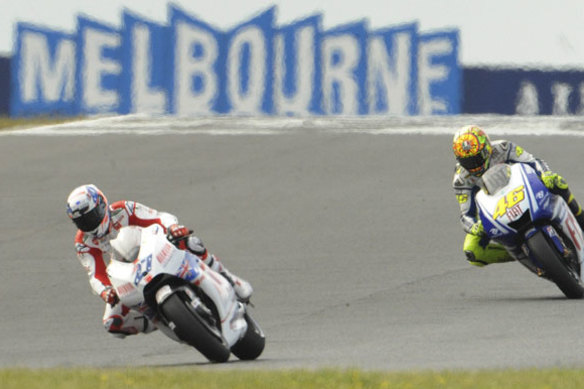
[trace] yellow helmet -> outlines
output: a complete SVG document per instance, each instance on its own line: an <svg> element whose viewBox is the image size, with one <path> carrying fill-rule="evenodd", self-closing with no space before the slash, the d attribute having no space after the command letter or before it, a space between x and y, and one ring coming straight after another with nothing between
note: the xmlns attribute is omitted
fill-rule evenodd
<svg viewBox="0 0 584 389"><path fill-rule="evenodd" d="M491 143L488 136L480 127L473 125L469 125L462 128L455 133L453 140L453 151L456 158L460 165L468 171L471 175L480 176L488 169L492 150Z"/></svg>

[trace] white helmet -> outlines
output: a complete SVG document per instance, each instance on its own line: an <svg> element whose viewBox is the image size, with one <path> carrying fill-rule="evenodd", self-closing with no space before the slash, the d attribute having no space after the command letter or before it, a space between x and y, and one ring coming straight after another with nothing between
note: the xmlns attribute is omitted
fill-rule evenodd
<svg viewBox="0 0 584 389"><path fill-rule="evenodd" d="M98 238L105 236L110 231L110 213L107 199L103 193L94 185L83 185L74 189L70 194L67 200L67 214L81 231L88 233Z"/></svg>

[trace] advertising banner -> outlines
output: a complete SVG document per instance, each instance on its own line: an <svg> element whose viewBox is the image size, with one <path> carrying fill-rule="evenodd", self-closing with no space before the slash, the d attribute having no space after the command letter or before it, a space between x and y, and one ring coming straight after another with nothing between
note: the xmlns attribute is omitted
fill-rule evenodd
<svg viewBox="0 0 584 389"><path fill-rule="evenodd" d="M416 23L371 30L366 19L327 29L322 28L322 14L316 14L283 26L276 26L276 7L270 8L228 30L219 29L178 7L170 4L167 24L157 23L126 10L121 16L121 27L115 27L84 16L78 16L76 32L67 32L18 22L11 72L11 116L47 114L78 115L105 113L143 113L184 115L285 115L448 115L461 113L461 69L458 61L459 30L420 32Z"/></svg>
<svg viewBox="0 0 584 389"><path fill-rule="evenodd" d="M464 93L463 112L471 114L489 113L511 115L584 115L584 71L535 70L511 69L464 68Z"/></svg>
<svg viewBox="0 0 584 389"><path fill-rule="evenodd" d="M8 115L10 107L10 57L0 57L0 115Z"/></svg>

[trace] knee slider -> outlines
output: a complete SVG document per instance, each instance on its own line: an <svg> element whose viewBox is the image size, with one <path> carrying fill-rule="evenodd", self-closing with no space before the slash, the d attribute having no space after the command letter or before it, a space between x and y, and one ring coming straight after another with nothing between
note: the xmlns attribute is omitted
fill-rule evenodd
<svg viewBox="0 0 584 389"><path fill-rule="evenodd" d="M487 263L483 261L477 259L475 253L469 250L464 250L465 256L466 256L466 260L470 262L473 265L481 267L487 265Z"/></svg>
<svg viewBox="0 0 584 389"><path fill-rule="evenodd" d="M123 319L119 316L112 316L107 319L103 323L106 330L111 333L117 333L121 332L123 323Z"/></svg>

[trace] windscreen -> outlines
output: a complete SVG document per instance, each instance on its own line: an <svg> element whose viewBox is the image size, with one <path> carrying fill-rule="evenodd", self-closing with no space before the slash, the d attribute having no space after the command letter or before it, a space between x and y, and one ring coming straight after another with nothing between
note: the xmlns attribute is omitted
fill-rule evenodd
<svg viewBox="0 0 584 389"><path fill-rule="evenodd" d="M482 178L485 189L488 194L493 194L502 188L506 186L509 182L511 174L511 169L510 165L506 164L499 164L494 166L489 169L485 173Z"/></svg>

